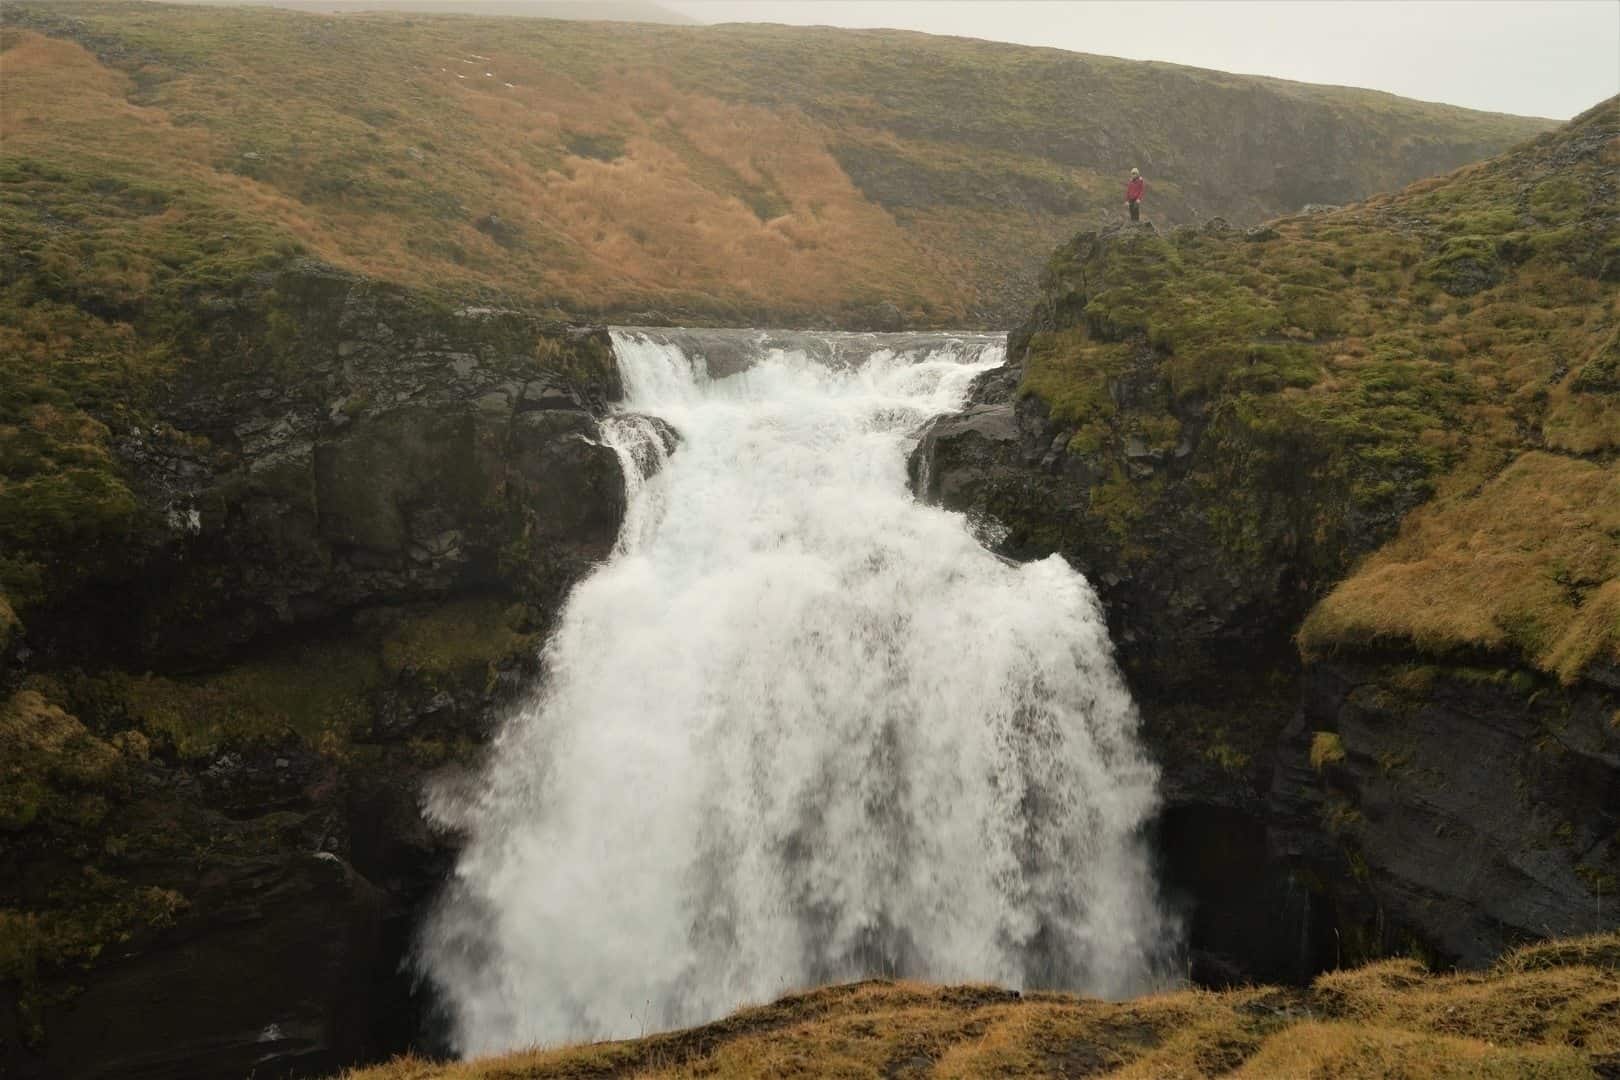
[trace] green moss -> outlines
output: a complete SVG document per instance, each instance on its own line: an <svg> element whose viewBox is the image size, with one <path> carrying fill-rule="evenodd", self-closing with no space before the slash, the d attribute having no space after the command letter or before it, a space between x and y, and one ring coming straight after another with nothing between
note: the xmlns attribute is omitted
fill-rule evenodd
<svg viewBox="0 0 1620 1080"><path fill-rule="evenodd" d="M0 768L5 778L0 787L0 831L16 830L40 823L59 821L88 826L99 824L106 806L98 791L117 780L126 756L115 746L91 734L77 719L55 706L34 690L16 692L0 708Z"/></svg>
<svg viewBox="0 0 1620 1080"><path fill-rule="evenodd" d="M14 639L18 637L22 630L22 624L3 589L0 589L0 653L9 648Z"/></svg>
<svg viewBox="0 0 1620 1080"><path fill-rule="evenodd" d="M1311 766L1319 771L1331 764L1342 762L1347 754L1341 738L1336 732L1318 731L1314 733L1309 754Z"/></svg>
<svg viewBox="0 0 1620 1080"><path fill-rule="evenodd" d="M180 676L106 674L93 690L80 687L80 695L103 698L102 710L122 714L163 747L183 758L208 757L230 747L296 740L324 753L341 754L366 737L380 691L404 680L421 687L488 692L493 686L497 666L539 647L524 607L494 598L474 598L421 610L396 613L380 612L356 633L308 641L210 675Z"/></svg>
<svg viewBox="0 0 1620 1080"><path fill-rule="evenodd" d="M195 320L198 287L224 281L238 282L284 258L272 228L197 212L196 200L162 184L137 184L95 165L61 168L24 155L9 155L0 172L0 246L5 252L0 284L0 503L0 583L22 613L52 587L66 587L118 547L138 524L136 502L110 449L113 434L135 431L154 437L153 401L178 366L176 355L190 343L176 329ZM145 219L160 211L178 219L156 230ZM214 242L220 230L233 232L231 243ZM78 554L72 561L53 557L64 550ZM61 221L81 222L79 228L61 228Z"/></svg>
<svg viewBox="0 0 1620 1080"><path fill-rule="evenodd" d="M1127 559L1139 559L1143 553L1138 544L1133 542L1134 527L1152 503L1162 492L1165 480L1158 476L1142 481L1134 481L1117 462L1106 479L1093 485L1090 491L1090 511L1105 524L1116 540L1124 546L1124 553Z"/></svg>
<svg viewBox="0 0 1620 1080"><path fill-rule="evenodd" d="M484 675L483 685L487 688L493 680L497 663L539 646L538 635L533 632L528 610L521 604L502 605L499 599L482 598L446 605L400 623L382 642L382 662L389 672L412 671L436 681L471 670Z"/></svg>
<svg viewBox="0 0 1620 1080"><path fill-rule="evenodd" d="M1251 760L1249 755L1223 742L1214 744L1206 748L1204 752L1205 759L1231 775L1241 775L1250 767Z"/></svg>
<svg viewBox="0 0 1620 1080"><path fill-rule="evenodd" d="M1489 237L1466 235L1445 240L1437 256L1422 265L1421 278L1456 296L1468 296L1498 284L1502 275L1502 268L1499 263L1496 244Z"/></svg>
<svg viewBox="0 0 1620 1080"><path fill-rule="evenodd" d="M381 683L382 669L373 651L358 645L322 643L298 649L292 654L242 665L214 677L177 678L149 675L127 678L122 687L132 717L144 731L184 759L213 755L228 744L273 742L293 737L321 749L339 750L370 716L369 696Z"/></svg>
<svg viewBox="0 0 1620 1080"><path fill-rule="evenodd" d="M1582 184L1562 177L1555 177L1538 183L1529 194L1528 203L1531 212L1541 223L1556 224L1575 219L1591 197Z"/></svg>
<svg viewBox="0 0 1620 1080"><path fill-rule="evenodd" d="M187 906L183 898L174 891L158 887L133 885L89 869L68 907L39 913L0 908L0 979L12 979L25 984L35 981L44 969L69 964L89 965L111 946L128 940L136 927L160 928L171 924L175 916Z"/></svg>
<svg viewBox="0 0 1620 1080"><path fill-rule="evenodd" d="M0 704L0 852L11 858L28 852L37 871L7 888L7 899L0 907L0 980L18 987L21 1025L30 1041L40 1036L40 976L65 966L90 964L110 945L126 940L137 927L164 926L185 903L173 890L129 881L99 866L102 850L116 855L121 815L131 795L131 767L146 759L148 745L138 732L123 732L102 738L36 689L22 689ZM71 851L71 868L53 879L43 866ZM52 881L47 894L26 902L42 881Z"/></svg>
<svg viewBox="0 0 1620 1080"><path fill-rule="evenodd" d="M1124 371L1131 358L1131 348L1121 345L1094 344L1082 329L1076 328L1060 332L1038 334L1031 337L1021 392L1038 396L1049 408L1054 419L1083 426L1096 425L1111 418L1116 410L1108 388L1108 380Z"/></svg>
<svg viewBox="0 0 1620 1080"><path fill-rule="evenodd" d="M170 381L181 377L199 383L237 378L245 371L268 371L293 384L330 355L332 328L325 316L353 292L385 307L390 327L403 338L450 334L511 363L515 379L545 374L603 398L617 376L609 349L599 335L564 339L559 328L513 314L463 315L447 299L293 265L289 243L273 224L218 211L193 190L124 184L102 164L81 163L73 170L9 154L0 177L0 438L0 587L21 617L48 593L74 589L104 564L120 560L134 533L163 523L145 520L111 445L119 437L191 454L199 447L158 420L157 404ZM169 220L153 229L145 219L160 209ZM61 220L85 219L83 229L62 229ZM351 411L365 407L363 394L346 404Z"/></svg>
<svg viewBox="0 0 1620 1080"><path fill-rule="evenodd" d="M1600 147L1620 126L1620 107L1610 101L1531 149L1344 210L1275 222L1263 244L1229 230L1178 230L1166 239L1140 230L1077 236L1054 255L1022 385L1072 427L1069 451L1087 456L1089 477L1106 465L1140 465L1124 457L1128 435L1165 449L1164 434L1197 423L1193 456L1169 462L1174 512L1211 529L1226 567L1289 564L1319 596L1375 545L1392 541L1403 514L1434 500L1404 545L1429 549L1407 569L1415 580L1396 589L1388 561L1372 560L1354 580L1366 585L1361 624L1404 624L1423 648L1515 646L1567 681L1620 641L1609 616L1620 607L1620 542L1571 549L1569 528L1601 530L1613 505L1603 492L1578 510L1550 467L1517 478L1505 502L1496 479L1514 458L1544 449L1594 460L1620 445L1611 397L1620 391L1620 341L1603 275L1612 273L1614 194L1599 178L1609 163ZM1156 503L1144 486L1114 467L1092 482L1092 514L1125 544ZM1312 656L1325 644L1368 646L1347 619L1312 616L1299 638ZM1555 549L1583 563L1583 573L1545 589ZM1537 517L1558 520L1566 540L1548 541ZM1476 619L1483 596L1503 610ZM1549 147L1572 147L1555 170ZM1563 472L1595 472L1572 459ZM1434 595L1454 581L1456 594Z"/></svg>
<svg viewBox="0 0 1620 1080"><path fill-rule="evenodd" d="M403 747L374 741L373 723L403 700L426 701L442 690L464 698L489 694L496 670L521 662L539 646L529 612L507 599L484 595L435 606L366 612L351 627L276 649L210 674L168 675L70 671L28 677L23 688L0 704L0 859L34 868L0 899L0 981L18 987L18 1024L28 1039L40 1038L42 1008L113 947L138 933L168 926L186 907L187 868L281 851L305 820L300 814L273 813L227 822L142 767L153 755L170 763L295 742L355 769L404 760L421 769L472 758L478 750L470 736L420 734Z"/></svg>
<svg viewBox="0 0 1620 1080"><path fill-rule="evenodd" d="M1084 456L1097 453L1105 446L1110 436L1109 429L1100 423L1093 422L1084 424L1077 428L1066 447L1069 453Z"/></svg>
<svg viewBox="0 0 1620 1080"><path fill-rule="evenodd" d="M1570 389L1575 393L1610 394L1620 390L1620 329L1617 329L1580 367L1570 382Z"/></svg>
<svg viewBox="0 0 1620 1080"><path fill-rule="evenodd" d="M1175 446L1182 434L1182 422L1176 417L1172 415L1145 413L1132 416L1132 427L1142 435L1150 447L1163 448L1170 448Z"/></svg>

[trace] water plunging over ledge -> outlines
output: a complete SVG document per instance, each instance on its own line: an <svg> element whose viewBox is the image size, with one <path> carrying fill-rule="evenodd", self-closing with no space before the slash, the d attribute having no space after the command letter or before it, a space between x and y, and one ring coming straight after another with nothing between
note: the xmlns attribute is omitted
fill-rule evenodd
<svg viewBox="0 0 1620 1080"><path fill-rule="evenodd" d="M1141 829L1156 809L1156 772L1136 742L1137 720L1090 586L1058 557L1011 567L978 545L963 517L915 502L906 486L905 455L927 419L958 408L975 376L1002 363L1005 340L993 335L773 335L756 331L616 331L613 336L625 387L624 412L603 425L627 472L630 502L617 551L572 593L545 653L546 678L536 696L502 731L473 793L438 792L431 810L468 836L456 873L423 936L419 963L448 1005L456 1049L469 1055L536 1043L624 1036L703 1021L808 984L884 975L1127 994L1148 986L1175 933L1158 901ZM672 454L647 415L666 421L682 440Z"/></svg>

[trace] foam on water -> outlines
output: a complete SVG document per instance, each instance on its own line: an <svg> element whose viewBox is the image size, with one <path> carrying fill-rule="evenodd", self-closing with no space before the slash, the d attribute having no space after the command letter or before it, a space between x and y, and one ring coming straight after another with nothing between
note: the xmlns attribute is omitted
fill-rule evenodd
<svg viewBox="0 0 1620 1080"><path fill-rule="evenodd" d="M630 504L616 553L573 591L546 651L543 687L501 732L478 785L434 793L431 810L469 838L454 876L421 941L420 964L448 1007L456 1048L467 1055L538 1043L623 1036L699 1022L808 984L880 974L1126 994L1146 987L1174 932L1157 899L1141 831L1156 807L1156 773L1136 742L1137 721L1091 588L1058 557L1013 567L981 548L962 516L918 504L907 489L904 457L926 419L959 407L974 377L1003 361L1001 339L942 337L893 349L874 336L865 362L827 366L798 351L764 347L747 370L711 381L695 348L668 336L624 331L613 335L627 394L623 413L603 426L627 470ZM647 414L668 422L682 439L670 454Z"/></svg>

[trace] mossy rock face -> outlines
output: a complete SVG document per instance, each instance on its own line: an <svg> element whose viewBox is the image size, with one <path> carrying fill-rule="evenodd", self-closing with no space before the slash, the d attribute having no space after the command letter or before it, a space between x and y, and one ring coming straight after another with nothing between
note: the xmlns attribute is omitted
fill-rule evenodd
<svg viewBox="0 0 1620 1080"><path fill-rule="evenodd" d="M1295 664L1291 639L1312 607L1338 585L1329 615L1356 605L1379 619L1315 618L1307 643L1313 653L1402 641L1436 652L1518 643L1567 680L1620 658L1605 619L1620 547L1604 538L1571 562L1564 542L1522 545L1553 512L1566 473L1590 473L1591 508L1567 526L1599 535L1614 497L1605 458L1620 442L1611 391L1617 317L1613 290L1590 274L1592 253L1614 242L1620 104L1611 100L1522 150L1371 202L1274 222L1263 241L1220 225L1161 233L1147 225L1080 234L1052 255L1036 310L1010 341L1010 374L986 384L973 405L1011 418L995 448L947 418L925 437L914 475L929 477L932 497L999 521L1009 555L1062 552L1086 572L1105 599L1125 664L1148 694L1168 686L1222 684L1247 654L1270 666ZM1405 606L1377 587L1398 557L1404 570L1456 590ZM1467 555L1506 576L1493 584L1430 572L1458 545L1484 542L1491 551ZM1428 624L1424 613L1484 603L1483 630L1449 634ZM1417 506L1423 525L1352 575L1358 559L1383 547ZM1545 579L1573 590L1567 599L1521 604ZM1561 468L1539 467L1536 454L1570 454ZM1476 524L1495 513L1503 522L1483 530ZM1589 609L1604 625L1583 629Z"/></svg>
<svg viewBox="0 0 1620 1080"><path fill-rule="evenodd" d="M1620 100L1611 100L1518 151L1365 203L1275 221L1262 230L1113 228L1079 234L1053 254L1031 318L1010 337L1008 368L981 381L962 415L938 419L924 434L910 467L921 497L967 512L1003 554L1022 559L1061 552L1096 588L1164 777L1169 836L1179 815L1208 814L1265 837L1249 898L1299 942L1302 965L1333 963L1337 937L1370 955L1411 946L1478 965L1537 929L1536 911L1556 912L1555 931L1576 932L1612 918L1616 817L1598 791L1612 791L1620 663L1620 492L1613 457L1620 444L1614 358L1620 295L1603 277L1620 204ZM1200 909L1192 947L1213 946L1222 912ZM1236 896L1212 873L1201 898ZM1469 665L1504 670L1502 678L1468 681ZM1337 680L1354 669L1367 685L1355 694Z"/></svg>
<svg viewBox="0 0 1620 1080"><path fill-rule="evenodd" d="M220 1074L272 1056L281 1066L328 1071L363 1054L378 1030L410 1034L414 1008L408 978L397 973L407 925L442 877L452 849L421 817L421 785L434 770L472 765L500 715L537 674L543 612L493 592L439 605L369 608L302 641L256 650L251 657L211 671L167 674L109 669L32 674L0 707L0 871L0 991L8 1068L117 1072L136 1058ZM88 1030L118 1016L113 1034L88 1038ZM262 1037L272 1020L282 1034Z"/></svg>
<svg viewBox="0 0 1620 1080"><path fill-rule="evenodd" d="M1 758L11 770L0 804L0 1072L123 1073L137 1057L152 1068L229 1075L265 1065L323 1072L414 1035L419 1005L399 965L414 915L446 871L451 845L422 819L420 786L431 771L473 763L502 711L538 674L538 642L568 587L611 547L623 510L623 477L595 417L620 392L608 335L519 311L450 302L285 255L269 264L159 281L147 303L112 308L88 299L84 267L25 244L5 251L28 269L0 299L22 315L6 331L31 363L1 365L0 596Z"/></svg>
<svg viewBox="0 0 1620 1080"><path fill-rule="evenodd" d="M571 329L519 312L454 306L309 263L294 263L278 273L212 293L177 329L189 358L136 414L119 413L90 398L73 407L94 440L98 472L45 469L64 450L36 447L39 476L0 488L0 498L36 508L5 518L7 593L19 601L36 649L72 655L105 648L152 657L214 660L260 636L339 615L359 605L443 597L468 588L500 587L534 603L551 603L612 543L624 500L617 458L597 437L594 415L620 392L606 332ZM90 627L109 588L126 597L118 621ZM65 545L81 554L74 560L45 559Z"/></svg>

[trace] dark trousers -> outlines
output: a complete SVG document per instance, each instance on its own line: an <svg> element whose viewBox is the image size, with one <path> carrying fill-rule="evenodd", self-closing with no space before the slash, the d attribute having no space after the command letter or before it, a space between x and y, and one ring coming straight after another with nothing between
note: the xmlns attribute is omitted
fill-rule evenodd
<svg viewBox="0 0 1620 1080"><path fill-rule="evenodd" d="M1134 222L1139 220L1139 208L1140 204L1138 200L1128 200L1130 219Z"/></svg>

